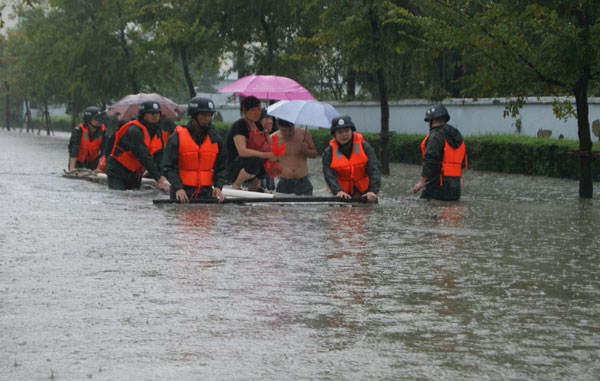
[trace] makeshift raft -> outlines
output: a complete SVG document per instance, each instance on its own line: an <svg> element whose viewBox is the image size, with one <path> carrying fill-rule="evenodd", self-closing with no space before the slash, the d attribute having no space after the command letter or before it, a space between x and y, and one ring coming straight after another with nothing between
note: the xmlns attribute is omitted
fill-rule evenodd
<svg viewBox="0 0 600 381"><path fill-rule="evenodd" d="M312 196L280 197L276 194L232 189L228 186L221 189L226 198L221 204L254 205L318 205L345 206L349 207L363 205L368 203L366 198L357 198L345 199L334 197L318 197ZM107 184L107 176L103 173L97 173L89 169L83 168L78 168L71 171L64 170L63 177ZM216 198L207 198L190 200L189 204L220 204ZM180 204L177 200L165 199L157 199L153 200L154 205L175 204ZM154 179L142 178L142 186L146 188L156 188L156 182Z"/></svg>
<svg viewBox="0 0 600 381"><path fill-rule="evenodd" d="M261 204L280 205L322 205L345 206L353 206L357 204L367 204L367 198L355 198L345 199L334 197L316 197L312 196L302 197L273 197L265 198L243 197L228 197L220 203L223 204L253 205ZM193 199L189 201L189 204L220 204L216 198L207 198L205 199ZM157 199L153 200L154 205L167 204L180 204L179 201L170 199ZM258 193L256 192L246 192L249 193Z"/></svg>
<svg viewBox="0 0 600 381"><path fill-rule="evenodd" d="M104 173L97 173L89 169L85 168L77 168L70 171L64 170L62 176L67 178L72 179L84 180L92 182L106 184L107 182L107 175ZM142 178L142 186L146 188L156 188L156 182L154 179L146 178Z"/></svg>
<svg viewBox="0 0 600 381"><path fill-rule="evenodd" d="M357 204L367 204L367 198L357 198L345 199L334 197L296 196L282 196L272 193L233 189L229 186L225 186L221 191L226 197L220 204L216 198L211 198L193 199L189 200L189 204L214 204L263 205L319 205L342 206L347 206L351 207ZM154 205L169 204L181 204L179 201L171 199L157 199L153 200Z"/></svg>

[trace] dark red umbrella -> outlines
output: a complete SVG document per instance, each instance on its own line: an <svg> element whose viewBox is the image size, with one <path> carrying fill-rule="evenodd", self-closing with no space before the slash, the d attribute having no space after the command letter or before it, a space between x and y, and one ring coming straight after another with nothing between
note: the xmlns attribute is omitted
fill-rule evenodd
<svg viewBox="0 0 600 381"><path fill-rule="evenodd" d="M116 117L120 120L124 121L128 121L138 114L138 110L139 104L145 101L155 101L160 105L161 111L163 116L169 119L178 119L184 111L184 109L172 100L156 93L141 93L137 94L131 94L122 98L111 106L106 115L110 117Z"/></svg>

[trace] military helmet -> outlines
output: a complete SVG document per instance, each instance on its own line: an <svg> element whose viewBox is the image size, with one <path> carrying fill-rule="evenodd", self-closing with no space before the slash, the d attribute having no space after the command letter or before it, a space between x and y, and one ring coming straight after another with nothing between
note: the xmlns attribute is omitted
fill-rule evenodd
<svg viewBox="0 0 600 381"><path fill-rule="evenodd" d="M433 120L444 117L445 118L445 122L449 122L450 118L449 114L445 106L441 105L435 105L426 110L426 114L424 120L426 122L430 122L428 121Z"/></svg>
<svg viewBox="0 0 600 381"><path fill-rule="evenodd" d="M350 116L346 115L340 115L342 116L337 116L332 119L331 123L330 132L333 136L336 130L348 127L352 127L352 131L356 131L356 127L352 121Z"/></svg>
<svg viewBox="0 0 600 381"><path fill-rule="evenodd" d="M187 114L193 118L195 117L197 113L202 112L206 112L215 113L216 109L214 103L211 99L203 97L196 96L191 99L188 104L187 110Z"/></svg>
<svg viewBox="0 0 600 381"><path fill-rule="evenodd" d="M102 112L99 107L91 106L85 109L83 115L83 119L85 124L89 123L93 118L97 119L97 118L101 113Z"/></svg>
<svg viewBox="0 0 600 381"><path fill-rule="evenodd" d="M139 104L138 113L138 118L142 118L145 113L162 113L161 110L160 106L156 101L152 101L148 100L149 101L144 101Z"/></svg>

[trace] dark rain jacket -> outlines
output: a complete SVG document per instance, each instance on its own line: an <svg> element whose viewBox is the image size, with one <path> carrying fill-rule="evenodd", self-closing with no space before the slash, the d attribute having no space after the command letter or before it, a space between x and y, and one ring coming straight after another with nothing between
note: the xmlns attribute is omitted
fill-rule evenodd
<svg viewBox="0 0 600 381"><path fill-rule="evenodd" d="M141 128L132 124L121 138L116 149L120 149L124 151L131 151L134 156L138 159L151 178L157 180L162 176L162 172L144 142L144 135ZM127 188L139 188L142 178L138 178L138 174L129 170L120 163L111 155L107 160L106 172L107 176L117 178L128 185ZM160 132L156 125L154 128L146 126L151 138L155 134ZM159 159L163 158L160 155Z"/></svg>
<svg viewBox="0 0 600 381"><path fill-rule="evenodd" d="M440 176L444 151L444 138L450 146L456 149L463 143L463 138L460 132L454 127L448 124L444 124L430 129L430 135L426 142L423 160L422 176L427 178L426 182L420 197L428 199L451 200L456 200L460 199L461 191L461 177L442 177L442 184L440 187Z"/></svg>
<svg viewBox="0 0 600 381"><path fill-rule="evenodd" d="M363 193L371 192L378 194L381 184L381 174L377 157L374 149L370 146L368 142L364 141L362 143L362 147L368 158L366 170L369 178L369 184L368 189ZM331 168L333 150L329 144L322 154L323 175L330 191L334 195L342 190L338 182L336 171ZM352 149L352 139L344 146L340 146L341 153L351 153Z"/></svg>
<svg viewBox="0 0 600 381"><path fill-rule="evenodd" d="M171 185L171 195L173 199L176 190L185 189L187 195L190 196L196 191L196 187L184 186L180 178L179 159L179 134L173 133L168 139L166 148L163 157L163 167L166 176ZM215 187L222 189L225 183L227 172L227 150L215 128L211 124L207 129L201 128L199 134L195 135L192 133L191 120L186 126L196 144L201 145L208 134L212 142L217 143L219 151L214 164L213 183ZM200 197L210 197L212 193L212 186L202 187L200 193Z"/></svg>
<svg viewBox="0 0 600 381"><path fill-rule="evenodd" d="M72 131L68 146L69 157L72 158L73 157L78 158L80 148L82 132L81 126L77 125L72 130ZM100 146L100 156L105 155L104 152L105 131L103 131L101 127L95 129L95 132L90 136L91 140L98 139L103 140ZM97 167L98 163L100 157L97 158L97 159L90 163L86 166L90 169L94 169ZM76 164L76 168L79 168L85 165L77 161ZM88 129L89 132L89 126Z"/></svg>

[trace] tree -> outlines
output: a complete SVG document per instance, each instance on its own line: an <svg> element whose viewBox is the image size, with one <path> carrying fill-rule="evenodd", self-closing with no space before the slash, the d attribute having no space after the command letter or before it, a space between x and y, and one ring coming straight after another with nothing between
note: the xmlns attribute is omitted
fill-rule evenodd
<svg viewBox="0 0 600 381"><path fill-rule="evenodd" d="M35 103L43 106L43 114L45 121L47 134L50 135L51 125L48 109L51 104L60 104L63 94L65 78L56 73L56 67L65 65L61 53L61 45L66 43L58 38L57 27L60 23L60 19L56 13L45 15L43 10L37 9L28 9L20 14L21 18L21 28L9 35L12 79L23 95Z"/></svg>
<svg viewBox="0 0 600 381"><path fill-rule="evenodd" d="M202 77L203 71L218 67L222 49L222 45L217 36L217 24L214 17L214 2L189 0L162 2L156 2L151 0L140 7L140 15L138 19L148 35L152 36L151 42L156 50L167 50L175 63L179 61L189 97L193 97L196 93L196 87L194 83ZM200 73L194 76L192 69Z"/></svg>
<svg viewBox="0 0 600 381"><path fill-rule="evenodd" d="M572 95L575 99L575 108L569 103L555 102L555 114L562 118L572 115L577 118L580 168L579 197L592 198L593 194L591 141L589 119L588 94L591 88L600 78L600 9L596 0L540 0L523 2L510 0L479 0L475 1L457 0L432 0L431 37L440 47L463 48L465 63L476 69L465 92L501 96L517 97L509 106L513 113L517 112L526 96L552 95L557 96Z"/></svg>
<svg viewBox="0 0 600 381"><path fill-rule="evenodd" d="M416 41L415 36L418 29L418 24L411 9L415 7L411 1L403 1L348 0L344 1L326 1L326 6L322 16L323 31L316 37L314 41L329 44L340 43L341 48L339 53L344 59L346 67L357 72L366 72L375 80L377 92L373 96L380 101L381 117L381 150L380 157L383 174L389 174L389 142L391 135L389 131L389 106L388 101L389 71L395 69L395 65L399 57L412 49Z"/></svg>
<svg viewBox="0 0 600 381"><path fill-rule="evenodd" d="M319 27L319 15L322 10L317 6L317 12L312 12L312 5L321 1L283 0L260 0L253 2L251 7L244 3L227 0L218 0L219 35L225 46L226 51L233 62L233 70L237 71L239 77L254 73L286 76L294 79L310 90L314 90L319 84L319 78L318 74L319 62L313 54L306 54L305 46L298 42L303 38L311 37Z"/></svg>

